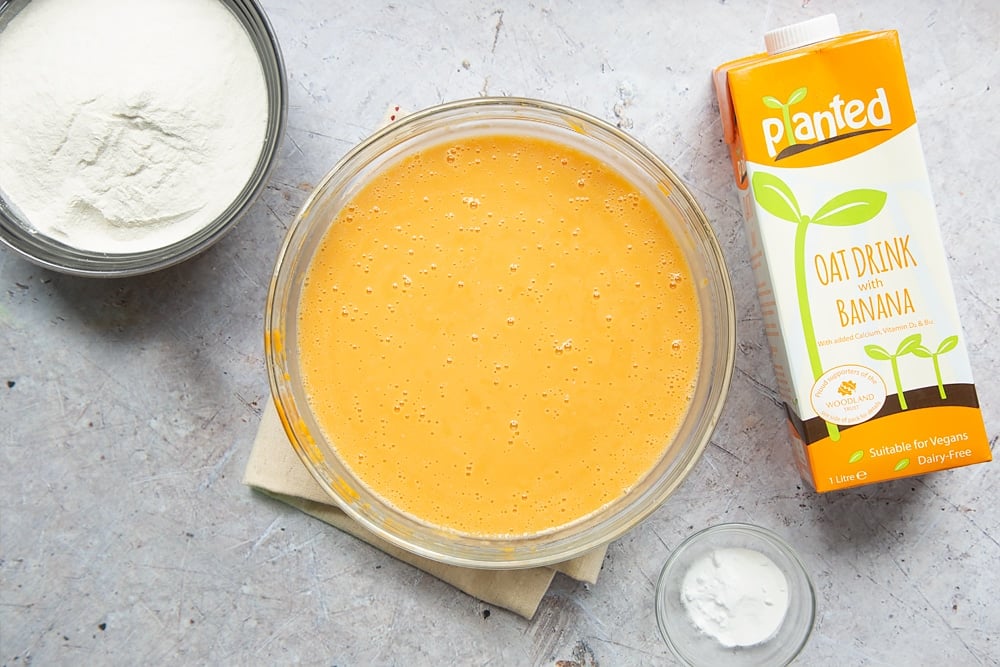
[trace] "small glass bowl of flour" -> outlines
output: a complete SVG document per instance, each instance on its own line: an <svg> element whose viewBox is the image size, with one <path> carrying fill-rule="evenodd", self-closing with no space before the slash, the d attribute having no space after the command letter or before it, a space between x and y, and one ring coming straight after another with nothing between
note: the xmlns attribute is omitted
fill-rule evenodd
<svg viewBox="0 0 1000 667"><path fill-rule="evenodd" d="M689 537L669 556L657 582L656 615L659 629L670 649L683 664L698 667L762 666L777 667L789 664L802 650L812 630L815 616L815 592L801 560L786 542L770 531L750 524L730 523L708 528Z"/></svg>
<svg viewBox="0 0 1000 667"><path fill-rule="evenodd" d="M0 239L25 258L47 268L76 275L125 276L146 273L176 264L210 247L241 218L265 186L283 133L287 108L286 76L277 40L256 0L14 0L0 3L0 223Z"/></svg>

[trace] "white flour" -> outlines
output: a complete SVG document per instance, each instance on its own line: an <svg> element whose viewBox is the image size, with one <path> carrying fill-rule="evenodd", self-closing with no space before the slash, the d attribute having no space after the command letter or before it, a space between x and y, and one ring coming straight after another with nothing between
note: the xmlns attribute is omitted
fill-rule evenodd
<svg viewBox="0 0 1000 667"><path fill-rule="evenodd" d="M133 252L162 247L190 235L218 216L246 184L258 160L266 133L267 103L263 71L251 41L238 20L217 0L33 0L6 26L0 44L0 192L38 231L77 248L103 252Z"/></svg>
<svg viewBox="0 0 1000 667"><path fill-rule="evenodd" d="M686 573L681 585L681 598L689 617L701 631L717 640L725 647L753 646L768 640L780 627L788 609L788 585L784 575L771 559L757 551L740 548L725 548L715 550L696 561Z"/></svg>

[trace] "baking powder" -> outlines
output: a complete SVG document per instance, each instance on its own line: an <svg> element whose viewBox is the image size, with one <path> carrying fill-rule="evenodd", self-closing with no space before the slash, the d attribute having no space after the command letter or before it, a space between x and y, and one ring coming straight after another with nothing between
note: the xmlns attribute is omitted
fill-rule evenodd
<svg viewBox="0 0 1000 667"><path fill-rule="evenodd" d="M771 638L780 627L787 612L789 600L787 580L778 566L767 556L757 551L743 548L722 548L710 552L695 562L684 576L681 588L682 602L691 620L701 631L717 640L725 647L749 646L759 644Z"/></svg>
<svg viewBox="0 0 1000 667"><path fill-rule="evenodd" d="M114 253L143 251L165 246L191 235L218 217L246 185L259 159L266 133L267 92L260 60L247 33L233 14L218 0L33 0L6 26L0 44L0 192L38 232L80 249Z"/></svg>

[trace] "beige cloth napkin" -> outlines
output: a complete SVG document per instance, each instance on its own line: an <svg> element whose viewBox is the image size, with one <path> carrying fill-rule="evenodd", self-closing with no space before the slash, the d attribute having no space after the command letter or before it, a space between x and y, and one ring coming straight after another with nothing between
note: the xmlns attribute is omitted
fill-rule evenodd
<svg viewBox="0 0 1000 667"><path fill-rule="evenodd" d="M607 549L606 545L594 549L581 556L552 566L513 570L483 570L446 565L411 553L392 545L366 529L339 509L306 469L289 442L272 401L267 401L243 479L244 484L275 498L358 538L394 557L420 569L487 603L505 608L529 619L534 615L556 572L561 572L579 581L596 583Z"/></svg>

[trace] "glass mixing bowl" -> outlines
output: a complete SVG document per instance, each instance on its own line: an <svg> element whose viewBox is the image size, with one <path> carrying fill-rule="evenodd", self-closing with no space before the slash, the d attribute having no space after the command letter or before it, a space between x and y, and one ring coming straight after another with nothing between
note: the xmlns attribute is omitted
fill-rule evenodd
<svg viewBox="0 0 1000 667"><path fill-rule="evenodd" d="M277 258L265 311L265 352L274 402L292 445L317 482L344 511L375 534L412 553L454 565L499 569L539 566L569 559L621 535L656 509L684 479L703 450L715 426L730 384L734 358L735 324L732 291L721 251L705 216L687 189L666 165L641 144L605 122L570 108L535 100L512 98L480 98L441 105L402 117L354 148L327 174L304 205L290 229ZM552 530L521 537L482 537L441 529L398 510L370 491L342 461L318 424L304 389L296 344L298 332L297 318L304 275L324 234L343 207L375 173L422 148L463 137L499 133L538 137L581 150L619 171L653 203L684 251L696 289L702 323L701 360L691 400L673 443L665 443L662 458L631 491L597 512Z"/></svg>
<svg viewBox="0 0 1000 667"><path fill-rule="evenodd" d="M264 12L256 0L220 0L244 27L259 57L266 87L268 111L264 138L257 162L248 180L238 194L215 219L189 236L168 245L142 251L109 253L80 249L34 231L31 225L16 208L4 199L0 182L0 240L26 259L46 268L68 274L97 277L121 277L148 273L174 265L201 253L224 236L248 210L263 190L276 159L287 117L287 89L286 74L279 44ZM0 33L31 0L13 0L9 2L0 1Z"/></svg>

